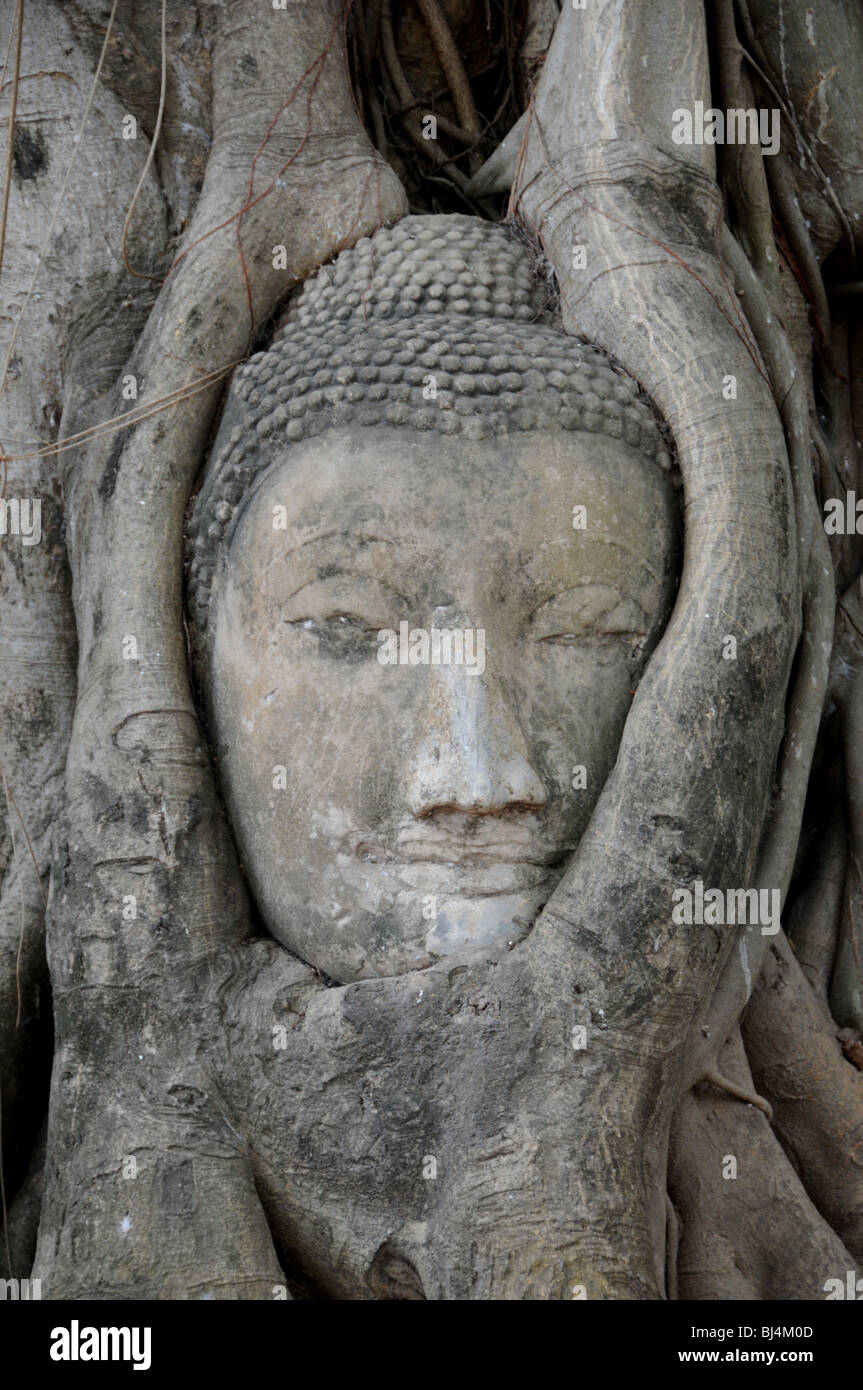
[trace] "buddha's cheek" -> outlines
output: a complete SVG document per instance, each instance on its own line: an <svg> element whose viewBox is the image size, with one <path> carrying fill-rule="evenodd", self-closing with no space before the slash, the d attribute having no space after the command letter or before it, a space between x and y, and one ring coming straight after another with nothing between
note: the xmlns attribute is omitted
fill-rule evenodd
<svg viewBox="0 0 863 1390"><path fill-rule="evenodd" d="M550 794L546 814L552 831L562 832L562 837L572 846L583 832L615 760L637 678L637 670L632 660L622 654L610 657L580 656L575 649L563 647L544 652L528 666L532 678L522 692L523 725L529 740L533 762Z"/></svg>
<svg viewBox="0 0 863 1390"><path fill-rule="evenodd" d="M421 894L405 892L387 859L397 826L404 817L404 768L414 741L424 672L391 672L379 667L374 658L352 667L322 661L303 648L276 668L270 663L265 673L247 657L221 666L215 715L222 746L222 786L252 891L272 934L288 948L342 980L364 973L395 973L430 963L422 943L427 930Z"/></svg>
<svg viewBox="0 0 863 1390"><path fill-rule="evenodd" d="M308 650L314 640L304 637L282 659L266 661L266 670L252 659L232 661L230 674L223 669L217 722L220 743L224 746L222 777L232 814L237 820L246 858L263 859L275 853L291 874L334 873L356 855L364 840L388 837L404 811L404 771L416 740L421 690L417 672L394 671L378 665L373 656L353 666L318 658Z"/></svg>

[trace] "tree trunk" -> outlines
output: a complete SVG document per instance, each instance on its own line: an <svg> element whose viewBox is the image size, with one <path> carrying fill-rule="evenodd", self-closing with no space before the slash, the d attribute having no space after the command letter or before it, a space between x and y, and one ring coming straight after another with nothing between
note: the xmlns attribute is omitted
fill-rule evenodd
<svg viewBox="0 0 863 1390"><path fill-rule="evenodd" d="M859 488L861 160L863 23L853 7L818 2L778 19L768 3L590 5L437 3L193 4L6 1L2 29L10 35L0 121L10 135L0 289L4 498L41 502L41 538L0 536L0 768L0 1001L5 1273L39 1278L48 1298L813 1299L863 1261L863 989L857 759L863 557L858 536L825 533L824 503ZM616 359L654 399L672 435L683 487L685 561L673 614L636 690L612 773L559 885L524 942L401 975L335 985L269 937L248 895L192 678L184 606L183 534L233 370L269 341L293 289L340 253L410 211L503 221L545 267L555 323ZM670 924L672 894L695 884L780 893L784 929L693 933ZM700 106L781 111L780 148L675 141L672 115Z"/></svg>

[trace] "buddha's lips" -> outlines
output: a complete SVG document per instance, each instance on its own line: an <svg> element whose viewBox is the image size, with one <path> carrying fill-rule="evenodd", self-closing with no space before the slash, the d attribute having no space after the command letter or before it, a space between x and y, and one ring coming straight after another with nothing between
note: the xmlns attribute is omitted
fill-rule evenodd
<svg viewBox="0 0 863 1390"><path fill-rule="evenodd" d="M403 835L399 839L395 856L383 850L375 857L382 867L396 874L402 885L427 894L481 896L530 892L559 876L557 868L568 853L567 849L547 850L533 838L516 841L511 835L506 839L464 840L446 836Z"/></svg>

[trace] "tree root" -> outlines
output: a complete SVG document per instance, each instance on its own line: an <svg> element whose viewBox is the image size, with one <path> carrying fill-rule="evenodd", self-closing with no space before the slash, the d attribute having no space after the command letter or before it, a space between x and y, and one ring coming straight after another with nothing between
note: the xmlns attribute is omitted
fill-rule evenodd
<svg viewBox="0 0 863 1390"><path fill-rule="evenodd" d="M683 1099L675 1117L670 1144L668 1188L681 1225L677 1266L677 1296L681 1299L823 1299L825 1279L844 1276L855 1262L839 1236L820 1215L774 1133L757 1111L731 1103L715 1092L694 1090ZM721 1052L721 1073L734 1076L733 1088L748 1095L755 1089L737 1029Z"/></svg>
<svg viewBox="0 0 863 1390"><path fill-rule="evenodd" d="M768 1101L754 1091L740 1086L723 1076L717 1070L706 1071L702 1079L702 1083L707 1083L724 1091L731 1096L744 1102L761 1111L770 1122L773 1116L772 1108Z"/></svg>
<svg viewBox="0 0 863 1390"><path fill-rule="evenodd" d="M823 344L830 338L830 311L820 267L802 214L796 201L790 175L783 163L770 160L768 176L772 198L786 238L798 271L802 277L819 336Z"/></svg>
<svg viewBox="0 0 863 1390"><path fill-rule="evenodd" d="M738 224L744 233L747 249L757 273L774 303L780 303L779 260L773 236L771 203L763 155L757 145L745 143L737 146L719 146L721 183L730 186ZM727 108L746 109L755 105L751 84L744 66L745 54L737 38L734 16L734 0L719 0L714 9L717 57L722 105Z"/></svg>
<svg viewBox="0 0 863 1390"><path fill-rule="evenodd" d="M446 171L446 175L463 193L469 180L451 159L441 152L434 141L425 139L422 130L422 123L416 108L418 103L405 74L398 56L393 29L391 0L384 0L381 17L381 46L388 74L402 107L400 120L405 133L417 149L434 165Z"/></svg>
<svg viewBox="0 0 863 1390"><path fill-rule="evenodd" d="M836 952L837 929L842 910L847 856L845 815L841 805L835 811L817 847L817 867L807 879L791 910L787 934L802 970L815 994L826 1006L832 970Z"/></svg>
<svg viewBox="0 0 863 1390"><path fill-rule="evenodd" d="M781 889L783 908L796 857L807 789L827 684L835 613L835 590L827 540L817 511L810 462L810 442L806 390L784 333L771 310L767 295L735 237L724 227L721 248L744 292L747 317L766 365L785 431L791 468L803 592L803 622L797 674L790 696L778 778L779 795L765 834L755 886ZM748 938L740 937L740 954L730 956L711 1004L705 1037L725 1040L747 1002L766 955L770 938L760 935L752 949ZM700 1046L693 1055L694 1075L706 1071L711 1064Z"/></svg>
<svg viewBox="0 0 863 1390"><path fill-rule="evenodd" d="M445 16L437 0L415 0L428 30L451 91L457 114L463 128L475 140L480 139L481 125L469 80Z"/></svg>
<svg viewBox="0 0 863 1390"><path fill-rule="evenodd" d="M836 1027L824 1006L816 998L786 940L780 935L773 943L742 1025L747 1054L758 1089L768 1096L773 1108L773 1127L788 1152L792 1154L802 1182L812 1201L858 1260L863 1260L863 1074L846 1060L837 1037Z"/></svg>

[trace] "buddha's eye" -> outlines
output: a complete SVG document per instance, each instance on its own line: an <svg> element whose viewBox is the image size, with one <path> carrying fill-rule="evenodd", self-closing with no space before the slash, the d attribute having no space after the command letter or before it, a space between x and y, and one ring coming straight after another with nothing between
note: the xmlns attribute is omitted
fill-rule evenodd
<svg viewBox="0 0 863 1390"><path fill-rule="evenodd" d="M588 645L596 642L598 636L604 636L608 634L560 633L558 634L549 634L538 639L540 642L566 646L579 644Z"/></svg>
<svg viewBox="0 0 863 1390"><path fill-rule="evenodd" d="M540 647L573 648L581 652L610 657L621 654L630 659L635 659L640 656L645 640L644 635L632 632L601 632L578 635L574 634L557 634L539 638Z"/></svg>
<svg viewBox="0 0 863 1390"><path fill-rule="evenodd" d="M382 629L397 628L405 610L404 601L384 584L354 575L337 575L305 584L282 604L280 615L283 626L299 634L308 634L308 639L316 639L310 649L322 656L351 661L365 660L377 650L377 635Z"/></svg>
<svg viewBox="0 0 863 1390"><path fill-rule="evenodd" d="M300 619L284 619L293 626L300 625L304 630L321 632L326 629L354 634L360 633L374 636L387 624L383 623L378 624L354 613L334 613L318 619L310 617Z"/></svg>
<svg viewBox="0 0 863 1390"><path fill-rule="evenodd" d="M530 635L539 645L559 647L577 647L581 649L613 652L624 646L635 652L644 642L647 630L645 615L635 600L621 596L619 592L609 586L585 585L564 592L543 603L532 615L529 626Z"/></svg>
<svg viewBox="0 0 863 1390"><path fill-rule="evenodd" d="M317 656L352 663L374 660L377 645L377 633L388 624L354 612L336 612L317 616L308 615L296 618L283 618L283 623L291 629L307 635L302 640L310 643L310 650Z"/></svg>

